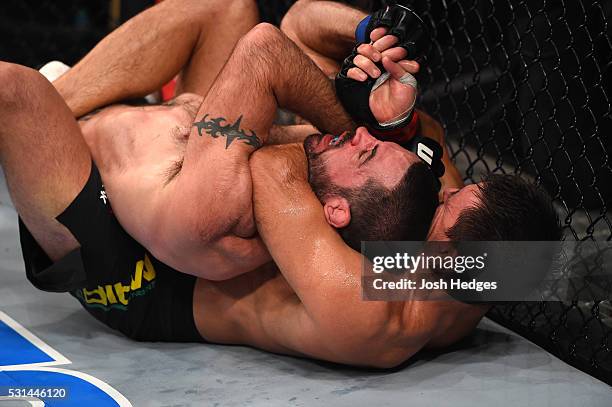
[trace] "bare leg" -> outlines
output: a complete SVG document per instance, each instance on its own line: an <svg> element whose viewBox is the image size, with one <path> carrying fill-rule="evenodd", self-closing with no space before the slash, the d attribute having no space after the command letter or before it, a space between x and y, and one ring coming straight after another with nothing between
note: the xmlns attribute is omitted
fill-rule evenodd
<svg viewBox="0 0 612 407"><path fill-rule="evenodd" d="M238 40L259 22L259 18L257 6L255 0L234 0L230 1L222 0L215 0L214 2L194 2L201 9L203 3L207 5L206 13L199 13L199 19L200 35L189 60L182 70L176 93L190 92L206 96L216 77L229 58ZM210 13L211 5L215 7L215 14Z"/></svg>
<svg viewBox="0 0 612 407"><path fill-rule="evenodd" d="M333 76L339 71L341 62L350 52L355 43L354 33L355 27L367 14L355 8L333 1L298 0L290 9L281 22L281 30L305 52L327 76Z"/></svg>
<svg viewBox="0 0 612 407"><path fill-rule="evenodd" d="M52 85L37 72L25 67L0 62L0 153L0 163L5 173L10 193L18 212L32 234L52 260L57 260L79 245L69 231L55 219L72 201L84 186L90 171L91 158L78 126L69 109Z"/></svg>
<svg viewBox="0 0 612 407"><path fill-rule="evenodd" d="M143 96L159 88L171 79L183 68L182 79L179 91L187 91L205 95L223 65L229 56L237 40L256 24L258 16L254 0L217 0L204 2L197 0L167 0L137 15L106 37L69 72L53 83L77 118L94 109L127 98Z"/></svg>

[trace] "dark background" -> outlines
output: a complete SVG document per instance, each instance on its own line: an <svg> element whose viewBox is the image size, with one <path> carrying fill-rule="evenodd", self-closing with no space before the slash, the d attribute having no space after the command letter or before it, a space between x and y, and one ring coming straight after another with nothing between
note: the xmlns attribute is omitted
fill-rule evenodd
<svg viewBox="0 0 612 407"><path fill-rule="evenodd" d="M418 78L421 91L420 106L443 123L454 159L468 182L478 181L488 173L517 173L543 186L554 198L567 240L612 240L612 172L610 158L611 144L612 2L607 0L449 0L401 1L418 12L431 28L431 43ZM149 0L2 0L0 7L0 59L35 67L55 58L73 65L106 34L139 11L153 4ZM542 346L571 364L612 384L612 306L609 301L576 301L533 302L498 305L489 313L490 317ZM277 24L293 2L288 0L259 1L261 20ZM598 283L587 274L580 280L585 289L596 289ZM377 8L383 2L379 0L352 1L365 8Z"/></svg>

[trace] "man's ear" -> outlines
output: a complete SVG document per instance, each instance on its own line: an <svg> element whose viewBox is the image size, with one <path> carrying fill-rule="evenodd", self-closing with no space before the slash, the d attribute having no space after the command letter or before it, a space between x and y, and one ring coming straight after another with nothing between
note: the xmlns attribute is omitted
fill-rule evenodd
<svg viewBox="0 0 612 407"><path fill-rule="evenodd" d="M346 227L349 223L351 219L350 206L348 202L345 198L338 196L334 196L327 199L324 204L324 211L326 219L329 224L335 228L341 228Z"/></svg>

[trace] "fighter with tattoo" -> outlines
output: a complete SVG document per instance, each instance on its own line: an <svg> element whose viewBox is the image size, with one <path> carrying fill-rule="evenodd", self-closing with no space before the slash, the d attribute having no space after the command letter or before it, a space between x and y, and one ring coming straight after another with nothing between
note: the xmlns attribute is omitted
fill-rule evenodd
<svg viewBox="0 0 612 407"><path fill-rule="evenodd" d="M202 131L214 138L222 137L226 137L226 149L229 148L234 140L244 141L247 144L257 149L262 146L262 142L253 131L248 132L240 128L240 126L243 116L239 116L235 123L223 125L222 123L227 121L224 117L216 118L208 118L208 114L203 117L200 121L194 123L194 125L197 129L199 136L202 136Z"/></svg>
<svg viewBox="0 0 612 407"><path fill-rule="evenodd" d="M193 322L194 276L221 281L257 268L271 260L256 231L252 202L252 182L248 159L258 146L269 143L299 140L315 130L310 126L276 132L271 130L278 106L297 113L325 132L341 135L334 138L335 144L348 143L354 124L337 101L332 83L300 49L271 24L256 24L255 3L240 0L231 8L225 1L213 5L192 1L167 0L141 13L104 39L85 58L51 85L38 72L5 62L0 65L3 128L0 132L0 159L20 220L20 231L27 276L36 287L49 291L70 292L97 318L133 338L156 340L202 340ZM373 166L360 171L353 180L358 187L369 180L389 189L401 181L404 191L424 181L412 183L411 179L431 179L427 170L407 171L419 159L407 150L396 148L378 152L378 156L388 159L390 176ZM404 216L417 216L421 226L405 221L392 226L399 236L416 230L423 238L436 204L431 182L418 211L410 209L411 194L396 192L398 209L405 208ZM149 93L181 71L177 98L171 103L158 106L110 105L80 123L74 119L109 104ZM203 23L213 17L225 20L221 32ZM368 149L367 138L353 137L353 143L362 140L361 149ZM389 103L383 91L376 103ZM32 120L45 117L44 128ZM288 63L277 64L279 57Z"/></svg>
<svg viewBox="0 0 612 407"><path fill-rule="evenodd" d="M53 187L51 182L25 192L21 186L31 184L29 177L40 177L39 162L30 148L22 153L14 143L2 151L4 156L11 157L27 154L36 165L31 171L24 170L24 162L3 158L3 166L23 223L55 262L77 247L79 240L54 220L93 174L98 171L114 215L122 227L158 260L183 272L213 280L226 279L253 269L269 260L267 250L257 237L253 218L251 184L248 160L253 151L269 141L269 134L278 105L297 112L320 128L339 133L352 127L352 122L336 101L333 86L291 41L269 41L270 36L282 37L273 26L261 25L247 32L256 23L255 4L244 1L232 7L215 10L192 1L168 1L146 11L110 35L68 73L54 83L59 95L34 72L9 64L2 64L5 80L12 82L14 99L20 95L19 82L40 89L38 116L53 117L55 125L46 128L62 134L62 143L56 145L55 159L41 162L52 170L43 172L50 177L57 171L71 176L58 178L58 184L71 183L64 196L53 194L58 203L47 212L53 220L46 220L44 231L39 225L40 212L31 207L32 196ZM116 105L104 109L77 127L72 115L79 116L91 109L146 92L170 79L183 64L180 89L181 94L171 106L132 107ZM170 11L175 15L182 11L188 16L199 11L204 17L205 9L227 20L224 34L195 29L203 26L181 21L161 24L163 33L152 34L144 25ZM16 115L10 115L8 131L25 139L35 130ZM228 60L222 71L220 63L211 64L208 49L213 47ZM77 100L96 94L94 104L84 108ZM170 35L194 47L188 52L171 41ZM62 148L71 133L71 143L82 147L78 151ZM274 64L276 55L283 55L291 64ZM34 101L20 100L23 115ZM139 42L128 41L121 34L131 30L130 38L139 37ZM150 36L157 46L147 48L142 45ZM131 64L115 70L115 64L130 59ZM107 72L89 71L92 66L100 67ZM166 36L166 41L157 41L157 35ZM209 36L232 37L216 40ZM18 174L13 174L13 165L19 168ZM61 103L61 94L69 104ZM241 18L246 9L248 18ZM70 159L61 159L68 152ZM156 69L146 69L151 63ZM43 139L50 143L51 135Z"/></svg>
<svg viewBox="0 0 612 407"><path fill-rule="evenodd" d="M330 82L301 51L273 26L262 24L250 29L257 20L252 1L210 2L167 0L136 17L109 36L68 73L51 85L32 69L0 63L0 118L6 125L0 132L0 161L21 220L20 230L28 278L40 289L72 293L98 320L138 340L195 341L248 344L272 351L310 356L345 363L386 367L398 364L425 346L445 346L470 332L487 308L462 304L385 304L360 302L356 273L362 260L328 224L344 231L362 222L361 229L380 238L425 237L435 206L435 192L427 188L431 176L414 155L392 143L379 143L365 128L343 133L354 126L335 98ZM250 165L249 158L259 145L300 140L313 131L309 126L274 132L272 124L278 105L294 111L328 134L313 136L307 153L322 158L320 177L334 180L334 193L325 196L324 210L304 180L305 156L299 145L262 150ZM181 69L179 93L173 104L137 107L112 105L78 124L73 118L122 99L148 94L165 82ZM383 64L396 72L416 72L386 38L378 52L389 51ZM339 192L358 192L367 187L376 211L358 213ZM390 98L392 79L373 99L390 119L406 108ZM357 21L340 9L334 14L341 39L349 35ZM372 231L366 214L397 214L399 220ZM269 259L268 251L256 234L253 212L253 185L258 223L281 272ZM35 120L46 117L44 130ZM324 269L333 273L321 279ZM207 28L212 18L216 28Z"/></svg>

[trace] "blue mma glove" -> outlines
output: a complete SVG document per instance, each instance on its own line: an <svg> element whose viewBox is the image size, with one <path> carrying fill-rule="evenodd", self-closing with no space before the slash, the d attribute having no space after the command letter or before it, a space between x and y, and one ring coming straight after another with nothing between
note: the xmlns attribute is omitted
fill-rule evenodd
<svg viewBox="0 0 612 407"><path fill-rule="evenodd" d="M364 18L358 25L355 31L356 44L371 43L370 35L373 30L380 27L386 27L388 30L387 35L395 35L399 40L397 45L406 49L408 53L407 59L413 59L420 55L425 48L428 38L426 25L423 21L415 12L404 6L395 4L385 7Z"/></svg>

